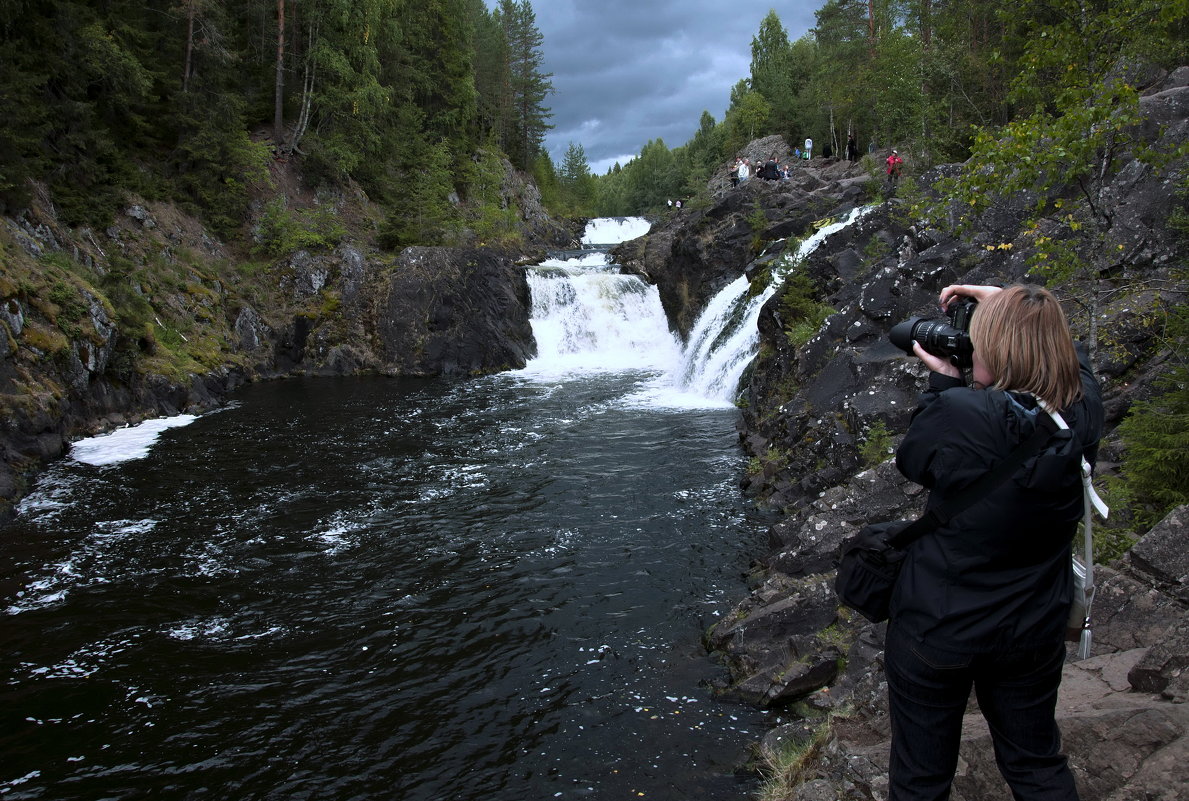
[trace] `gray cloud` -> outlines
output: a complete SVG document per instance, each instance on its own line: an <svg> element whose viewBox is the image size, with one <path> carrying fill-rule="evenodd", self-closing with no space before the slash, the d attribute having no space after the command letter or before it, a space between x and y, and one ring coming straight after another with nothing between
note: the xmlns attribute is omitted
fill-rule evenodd
<svg viewBox="0 0 1189 801"><path fill-rule="evenodd" d="M601 173L615 161L634 157L649 140L663 139L670 148L682 145L691 138L705 109L720 121L728 104L731 87L749 74L751 40L758 33L760 22L773 6L772 0L734 0L730 4L712 0L537 0L532 4L543 38L544 71L551 72L555 93L546 100L553 114L545 145L554 161L559 163L571 141L582 145L593 170ZM788 4L776 10L792 41L801 36L813 25L818 2Z"/></svg>

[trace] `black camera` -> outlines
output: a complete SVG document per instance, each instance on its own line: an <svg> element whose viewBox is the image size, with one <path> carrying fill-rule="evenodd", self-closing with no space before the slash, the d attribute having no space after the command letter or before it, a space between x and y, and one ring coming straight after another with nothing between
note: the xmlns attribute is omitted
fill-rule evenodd
<svg viewBox="0 0 1189 801"><path fill-rule="evenodd" d="M978 302L972 298L959 297L947 309L948 324L942 320L913 317L894 326L888 334L891 342L909 354L913 352L913 341L919 342L924 350L939 357L949 357L952 363L961 368L972 367L973 346L969 334L970 321Z"/></svg>

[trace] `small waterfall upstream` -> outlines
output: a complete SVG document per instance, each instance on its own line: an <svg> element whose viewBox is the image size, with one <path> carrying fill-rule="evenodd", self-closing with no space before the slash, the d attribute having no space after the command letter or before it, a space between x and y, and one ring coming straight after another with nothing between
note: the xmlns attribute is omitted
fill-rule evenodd
<svg viewBox="0 0 1189 801"><path fill-rule="evenodd" d="M827 237L858 219L866 210L857 208L845 218L823 226L772 265L769 286L752 296L748 278L742 275L713 297L699 317L685 346L669 328L657 289L636 276L621 274L607 254L612 245L645 234L650 226L643 218L597 219L591 222L583 239L585 250L564 252L529 270L528 278L533 300L532 327L538 343L538 355L523 372L534 377L558 378L572 373L647 370L658 374L640 399L650 405L679 406L733 405L742 376L758 347L757 321L763 304L777 291L783 279Z"/></svg>

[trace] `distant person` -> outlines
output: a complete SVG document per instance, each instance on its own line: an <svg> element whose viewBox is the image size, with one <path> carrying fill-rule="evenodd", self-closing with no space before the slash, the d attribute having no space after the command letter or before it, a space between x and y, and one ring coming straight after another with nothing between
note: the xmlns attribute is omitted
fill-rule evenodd
<svg viewBox="0 0 1189 801"><path fill-rule="evenodd" d="M795 147L793 156L795 160L800 160L802 156L800 147Z"/></svg>
<svg viewBox="0 0 1189 801"><path fill-rule="evenodd" d="M804 160L811 160L812 156L813 140L810 138L806 138L804 145Z"/></svg>
<svg viewBox="0 0 1189 801"><path fill-rule="evenodd" d="M854 162L858 160L858 149L854 134L850 132L846 145L845 157L847 161Z"/></svg>
<svg viewBox="0 0 1189 801"><path fill-rule="evenodd" d="M744 158L740 164L738 169L739 181L741 183L747 181L750 176L751 171L751 167L748 159Z"/></svg>
<svg viewBox="0 0 1189 801"><path fill-rule="evenodd" d="M781 168L781 178L786 181L790 180L791 176L790 169L790 165L786 163Z"/></svg>
<svg viewBox="0 0 1189 801"><path fill-rule="evenodd" d="M897 150L893 149L886 161L887 169L887 173L889 184L894 187L897 183L901 174L901 169L903 164L903 160L899 155Z"/></svg>
<svg viewBox="0 0 1189 801"><path fill-rule="evenodd" d="M729 175L732 187L736 187L739 182L739 169L741 162L737 157L729 173Z"/></svg>

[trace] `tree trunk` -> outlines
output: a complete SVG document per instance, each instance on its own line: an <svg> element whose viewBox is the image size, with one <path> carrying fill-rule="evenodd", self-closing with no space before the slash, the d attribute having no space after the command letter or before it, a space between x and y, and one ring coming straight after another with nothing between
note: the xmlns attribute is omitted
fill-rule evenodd
<svg viewBox="0 0 1189 801"><path fill-rule="evenodd" d="M275 84L274 123L274 141L276 148L284 147L283 96L284 88L284 58L285 36L285 0L277 0L277 39Z"/></svg>
<svg viewBox="0 0 1189 801"><path fill-rule="evenodd" d="M875 19L874 0L868 0L868 47L870 60L874 62L876 55L876 36Z"/></svg>
<svg viewBox="0 0 1189 801"><path fill-rule="evenodd" d="M194 26L196 11L195 6L197 0L190 0L187 4L187 33L182 84L182 92L188 92L188 84L191 72L193 45Z"/></svg>
<svg viewBox="0 0 1189 801"><path fill-rule="evenodd" d="M316 25L309 30L309 45L307 49L303 79L303 87L301 109L288 146L290 150L300 153L300 143L306 132L309 125L313 94L315 85L316 66L312 56L315 37Z"/></svg>

